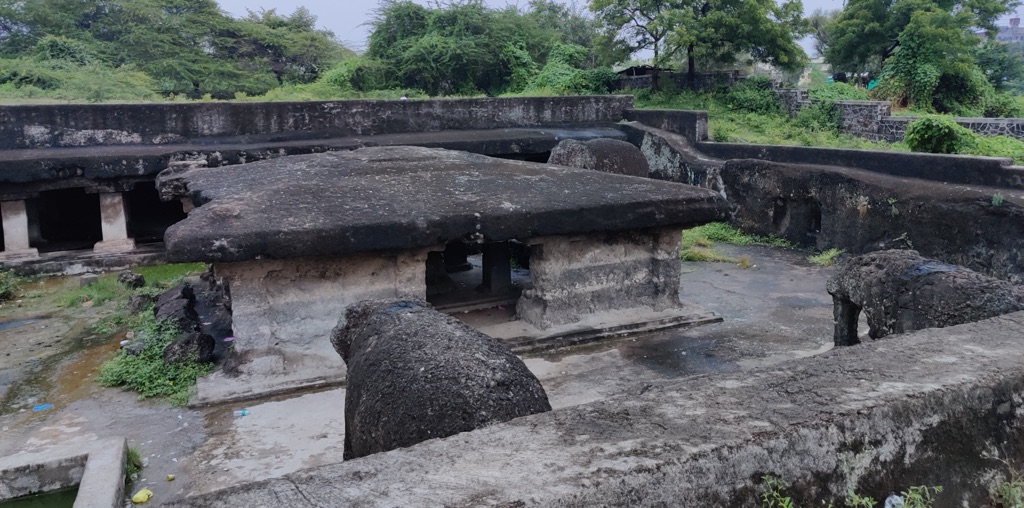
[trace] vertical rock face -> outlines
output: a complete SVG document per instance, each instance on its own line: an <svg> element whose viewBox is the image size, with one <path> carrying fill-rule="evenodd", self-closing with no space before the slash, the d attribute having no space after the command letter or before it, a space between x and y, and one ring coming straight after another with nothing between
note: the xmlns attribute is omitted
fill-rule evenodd
<svg viewBox="0 0 1024 508"><path fill-rule="evenodd" d="M865 312L869 328L869 336L874 339L893 334L928 328L943 327L972 322L1024 309L1024 289L1004 281L983 275L963 267L945 264L936 260L923 258L914 250L887 250L866 254L852 259L827 282L827 289L834 301L835 333L834 339L837 346L858 344L857 324L860 311Z"/></svg>
<svg viewBox="0 0 1024 508"><path fill-rule="evenodd" d="M426 440L444 437L551 409L544 388L521 360L502 343L475 330L455 319L432 309L428 303L417 300L365 300L347 308L344 325L333 330L331 342L348 366L345 408L345 460L412 445Z"/></svg>
<svg viewBox="0 0 1024 508"><path fill-rule="evenodd" d="M603 138L586 141L570 140L562 141L552 149L548 163L618 174L642 177L648 177L650 169L648 161L637 147L625 141Z"/></svg>

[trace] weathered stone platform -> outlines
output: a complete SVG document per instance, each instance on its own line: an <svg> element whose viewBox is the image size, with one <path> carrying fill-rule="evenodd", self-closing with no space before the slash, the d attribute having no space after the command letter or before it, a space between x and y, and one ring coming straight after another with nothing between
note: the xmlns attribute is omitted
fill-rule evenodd
<svg viewBox="0 0 1024 508"><path fill-rule="evenodd" d="M172 505L177 507L292 506L679 506L747 507L757 505L755 484L762 475L775 474L790 484L795 503L815 507L828 500L842 500L849 488L878 500L912 485L942 485L944 490L935 507L981 506L988 495L988 478L1005 467L985 452L1019 463L1024 457L1024 312L975 323L919 332L784 363L771 368L729 374L696 376L682 381L636 386L634 391L607 400L559 410L352 461L319 467L280 478L240 485Z"/></svg>
<svg viewBox="0 0 1024 508"><path fill-rule="evenodd" d="M678 302L680 229L725 218L725 203L717 193L691 186L544 164L497 159L463 152L413 147L384 147L275 159L241 166L190 170L163 188L176 188L196 206L186 219L169 228L165 237L168 260L212 262L218 275L229 279L241 380L229 382L216 376L201 381L195 405L342 381L344 371L325 339L347 306L364 298L427 297L426 268L428 253L443 251L446 242L457 240L493 245L516 238L531 246L532 282L517 305L519 319L539 330L583 322L603 312L635 310L612 326L634 325L654 312L657 320L673 327L710 318ZM684 315L693 321L671 320Z"/></svg>

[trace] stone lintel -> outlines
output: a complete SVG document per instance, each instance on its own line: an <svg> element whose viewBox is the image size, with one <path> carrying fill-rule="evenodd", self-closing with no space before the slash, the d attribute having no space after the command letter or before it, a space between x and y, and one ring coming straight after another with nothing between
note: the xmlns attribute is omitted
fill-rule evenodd
<svg viewBox="0 0 1024 508"><path fill-rule="evenodd" d="M531 252L530 267L533 287L524 291L517 305L517 313L520 319L541 330L585 320L601 312L631 309L658 311L680 307L678 286L680 273L679 246L681 231L676 227L660 227L627 232L609 232L580 235L554 236L530 239Z"/></svg>
<svg viewBox="0 0 1024 508"><path fill-rule="evenodd" d="M350 305L361 300L406 297L426 299L425 269L428 252L443 250L443 245L415 251L374 253L340 258L306 258L283 260L262 260L213 264L216 275L227 280L231 293L235 353L240 361L237 377L209 376L199 381L198 393L191 404L200 405L237 400L308 387L342 383L346 368L332 348L329 338L332 330L344 317L344 311Z"/></svg>

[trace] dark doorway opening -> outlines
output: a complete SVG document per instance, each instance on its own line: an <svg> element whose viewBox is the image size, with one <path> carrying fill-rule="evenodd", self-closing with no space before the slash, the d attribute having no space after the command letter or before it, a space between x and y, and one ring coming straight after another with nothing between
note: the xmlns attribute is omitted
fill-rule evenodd
<svg viewBox="0 0 1024 508"><path fill-rule="evenodd" d="M165 202L160 200L154 182L139 182L132 191L124 193L127 208L128 220L128 236L134 239L137 244L162 242L165 231L168 227L185 218L187 214L183 211L182 204L178 201Z"/></svg>
<svg viewBox="0 0 1024 508"><path fill-rule="evenodd" d="M42 191L34 204L35 210L30 213L30 224L32 214L38 218L38 235L30 234L30 244L41 252L49 252L71 250L90 249L98 242L102 240L99 199L98 194L88 194L81 188Z"/></svg>

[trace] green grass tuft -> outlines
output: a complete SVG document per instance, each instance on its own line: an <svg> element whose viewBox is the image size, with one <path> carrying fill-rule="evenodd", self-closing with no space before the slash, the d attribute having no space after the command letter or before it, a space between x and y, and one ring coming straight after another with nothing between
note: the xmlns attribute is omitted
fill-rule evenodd
<svg viewBox="0 0 1024 508"><path fill-rule="evenodd" d="M0 302L14 298L21 288L22 278L18 276L13 272L8 270L0 270Z"/></svg>
<svg viewBox="0 0 1024 508"><path fill-rule="evenodd" d="M831 248L816 255L811 255L806 258L808 262L820 266L830 266L834 265L836 258L845 251L835 248Z"/></svg>
<svg viewBox="0 0 1024 508"><path fill-rule="evenodd" d="M126 456L125 473L125 484L128 485L134 480L141 471L144 465L140 453L136 447L128 447Z"/></svg>

